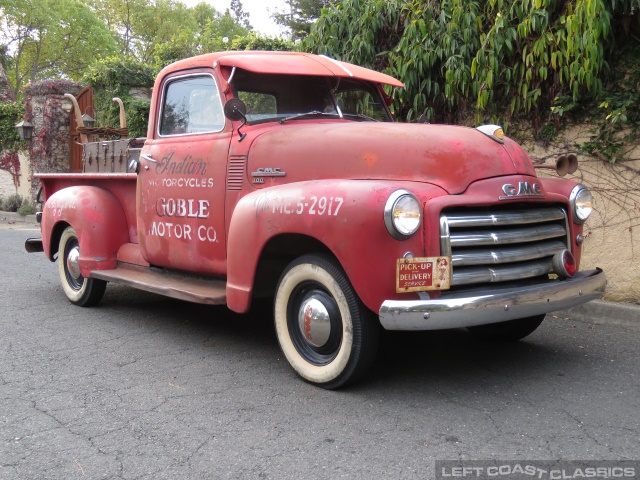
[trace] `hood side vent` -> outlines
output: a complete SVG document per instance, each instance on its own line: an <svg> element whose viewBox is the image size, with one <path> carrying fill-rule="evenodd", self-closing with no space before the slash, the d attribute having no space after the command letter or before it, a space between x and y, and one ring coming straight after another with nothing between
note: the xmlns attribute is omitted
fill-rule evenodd
<svg viewBox="0 0 640 480"><path fill-rule="evenodd" d="M236 190L234 191L242 190L243 183L246 176L246 163L247 155L243 156L233 156L229 157L227 176L227 190Z"/></svg>

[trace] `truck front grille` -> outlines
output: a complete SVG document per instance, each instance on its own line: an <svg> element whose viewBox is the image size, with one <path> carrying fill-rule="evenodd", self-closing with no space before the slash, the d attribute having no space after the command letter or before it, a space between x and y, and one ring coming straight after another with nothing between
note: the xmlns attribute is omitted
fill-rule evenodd
<svg viewBox="0 0 640 480"><path fill-rule="evenodd" d="M450 255L452 259L452 286L457 286L521 280L546 275L553 273L552 258L556 253L569 248L568 235L569 231L566 212L560 207L538 208L488 211L472 210L443 212L440 217L440 242L442 255Z"/></svg>

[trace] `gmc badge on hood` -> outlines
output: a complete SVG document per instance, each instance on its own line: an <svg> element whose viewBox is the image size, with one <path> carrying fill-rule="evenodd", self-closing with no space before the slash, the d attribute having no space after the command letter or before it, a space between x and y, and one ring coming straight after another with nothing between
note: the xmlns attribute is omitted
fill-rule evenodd
<svg viewBox="0 0 640 480"><path fill-rule="evenodd" d="M536 183L531 184L528 182L519 182L518 187L513 184L505 184L502 186L502 190L506 196L500 196L499 199L502 200L511 199L515 197L544 197L544 193L540 184Z"/></svg>

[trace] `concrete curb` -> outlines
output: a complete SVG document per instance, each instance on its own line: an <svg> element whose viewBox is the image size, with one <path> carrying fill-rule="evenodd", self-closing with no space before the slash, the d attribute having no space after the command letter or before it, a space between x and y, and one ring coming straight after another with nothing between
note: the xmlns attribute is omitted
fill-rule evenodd
<svg viewBox="0 0 640 480"><path fill-rule="evenodd" d="M562 311L552 313L551 315L567 316L580 321L598 324L611 324L634 327L640 327L640 305L595 300L590 302Z"/></svg>
<svg viewBox="0 0 640 480"><path fill-rule="evenodd" d="M0 211L0 223L6 223L10 224L15 223L27 223L37 225L36 216L34 215L21 215L15 212L10 212Z"/></svg>

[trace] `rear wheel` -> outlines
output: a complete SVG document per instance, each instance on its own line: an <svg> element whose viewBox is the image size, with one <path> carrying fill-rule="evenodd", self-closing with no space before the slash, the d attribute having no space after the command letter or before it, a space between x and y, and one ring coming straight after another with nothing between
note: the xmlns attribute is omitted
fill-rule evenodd
<svg viewBox="0 0 640 480"><path fill-rule="evenodd" d="M281 275L276 292L274 310L276 333L283 353L295 371L305 380L327 389L334 389L355 381L363 376L370 368L376 355L379 338L379 324L368 309L362 304L341 267L331 256L314 254L301 257L290 264Z"/></svg>
<svg viewBox="0 0 640 480"><path fill-rule="evenodd" d="M69 300L73 303L80 306L87 307L96 305L101 299L104 294L106 287L106 282L101 280L86 278L81 275L79 264L80 248L76 232L70 225L64 231L60 239L58 259L59 263L59 272L62 285L64 291Z"/></svg>
<svg viewBox="0 0 640 480"><path fill-rule="evenodd" d="M542 314L535 316L493 324L483 325L468 327L468 331L473 335L484 340L499 342L514 342L526 337L535 331L543 321L546 315Z"/></svg>

